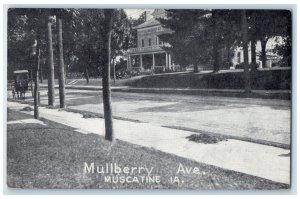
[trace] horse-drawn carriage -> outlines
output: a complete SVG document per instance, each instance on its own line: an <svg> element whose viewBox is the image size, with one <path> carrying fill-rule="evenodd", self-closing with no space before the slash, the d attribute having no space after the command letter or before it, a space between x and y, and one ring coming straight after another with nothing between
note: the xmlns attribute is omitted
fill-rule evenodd
<svg viewBox="0 0 300 199"><path fill-rule="evenodd" d="M17 70L13 72L14 76L14 80L12 90L12 94L14 99L25 99L26 90L27 92L28 90L29 84L30 82L31 88L32 91L32 79L29 78L29 74L28 70Z"/></svg>

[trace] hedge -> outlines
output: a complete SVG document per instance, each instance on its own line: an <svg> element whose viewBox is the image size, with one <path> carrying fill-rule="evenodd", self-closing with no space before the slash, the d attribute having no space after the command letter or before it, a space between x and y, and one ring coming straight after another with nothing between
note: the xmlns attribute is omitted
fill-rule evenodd
<svg viewBox="0 0 300 199"><path fill-rule="evenodd" d="M144 77L128 83L129 86L137 87L152 88L196 88L203 89L207 88L214 89L244 89L244 73L241 71L235 71L237 72L217 73L200 74L198 73L178 73L168 74L152 75ZM280 69L276 70L262 70L255 72L250 73L251 85L251 89L264 90L287 90L291 89L291 69Z"/></svg>

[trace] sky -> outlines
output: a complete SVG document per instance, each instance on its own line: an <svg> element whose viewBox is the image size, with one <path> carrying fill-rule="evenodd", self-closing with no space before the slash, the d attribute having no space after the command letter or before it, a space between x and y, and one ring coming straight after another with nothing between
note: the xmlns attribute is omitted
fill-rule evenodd
<svg viewBox="0 0 300 199"><path fill-rule="evenodd" d="M124 9L124 10L126 13L128 17L132 17L132 18L136 19L145 11L154 11L154 9Z"/></svg>

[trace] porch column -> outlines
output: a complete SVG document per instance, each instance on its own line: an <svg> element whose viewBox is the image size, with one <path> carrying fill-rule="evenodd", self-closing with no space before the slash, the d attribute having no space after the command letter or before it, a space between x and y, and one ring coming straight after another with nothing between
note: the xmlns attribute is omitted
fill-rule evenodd
<svg viewBox="0 0 300 199"><path fill-rule="evenodd" d="M166 53L166 69L170 68L169 67L168 62L168 55L166 51L165 55Z"/></svg>
<svg viewBox="0 0 300 199"><path fill-rule="evenodd" d="M129 69L129 54L127 57L127 69Z"/></svg>
<svg viewBox="0 0 300 199"><path fill-rule="evenodd" d="M143 71L143 64L142 53L140 56L140 70Z"/></svg>
<svg viewBox="0 0 300 199"><path fill-rule="evenodd" d="M168 58L169 64L169 68L173 67L172 66L171 58L171 54L167 54L169 55Z"/></svg>
<svg viewBox="0 0 300 199"><path fill-rule="evenodd" d="M132 67L131 62L131 58L130 54L128 58L129 64L129 69L133 68Z"/></svg>
<svg viewBox="0 0 300 199"><path fill-rule="evenodd" d="M155 54L153 52L152 56L153 54L153 61L152 68L152 72L154 72L155 62Z"/></svg>

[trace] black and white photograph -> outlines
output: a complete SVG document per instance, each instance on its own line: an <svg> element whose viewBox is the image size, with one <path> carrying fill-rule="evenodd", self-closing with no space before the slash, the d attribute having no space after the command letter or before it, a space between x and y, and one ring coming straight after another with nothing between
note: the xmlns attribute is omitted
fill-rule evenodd
<svg viewBox="0 0 300 199"><path fill-rule="evenodd" d="M292 132L292 70L292 48L294 44L292 33L292 17L295 13L290 9L244 9L228 8L220 9L201 7L193 9L153 8L117 8L31 7L10 7L6 9L7 38L6 99L6 153L6 189L70 189L131 190L291 190Z"/></svg>

